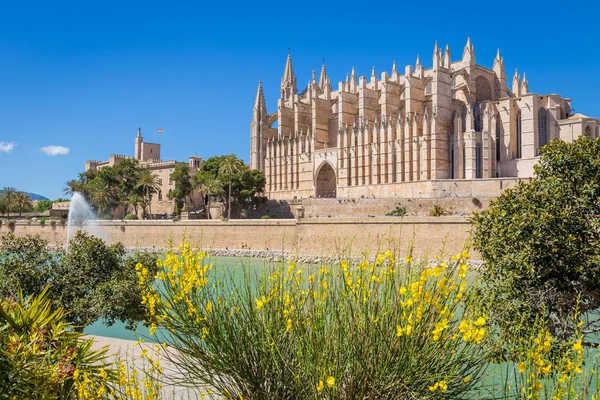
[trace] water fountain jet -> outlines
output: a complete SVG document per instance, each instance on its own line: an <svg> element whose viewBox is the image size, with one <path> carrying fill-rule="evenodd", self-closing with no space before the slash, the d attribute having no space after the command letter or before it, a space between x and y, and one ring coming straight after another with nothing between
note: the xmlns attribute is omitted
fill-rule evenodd
<svg viewBox="0 0 600 400"><path fill-rule="evenodd" d="M104 232L97 222L97 216L92 208L81 194L75 191L72 196L69 207L67 231L67 235L65 247L68 251L69 242L71 238L71 226L78 227L77 231L81 230L85 231L94 236L104 239Z"/></svg>

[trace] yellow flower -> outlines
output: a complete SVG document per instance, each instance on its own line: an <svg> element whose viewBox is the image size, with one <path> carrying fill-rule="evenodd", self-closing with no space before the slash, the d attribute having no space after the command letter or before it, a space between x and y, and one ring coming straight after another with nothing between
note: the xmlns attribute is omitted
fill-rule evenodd
<svg viewBox="0 0 600 400"><path fill-rule="evenodd" d="M333 376L329 376L326 381L328 386L331 387L333 387L335 384L335 378Z"/></svg>
<svg viewBox="0 0 600 400"><path fill-rule="evenodd" d="M474 323L475 326L481 326L485 325L486 321L485 318L481 317L479 317Z"/></svg>
<svg viewBox="0 0 600 400"><path fill-rule="evenodd" d="M468 383L471 379L471 376L466 376L463 380L464 383Z"/></svg>
<svg viewBox="0 0 600 400"><path fill-rule="evenodd" d="M318 385L317 388L317 389L319 392L323 390L324 388L324 384L322 380L320 380Z"/></svg>
<svg viewBox="0 0 600 400"><path fill-rule="evenodd" d="M541 372L545 374L549 374L551 371L552 364L549 363L547 366L541 368Z"/></svg>
<svg viewBox="0 0 600 400"><path fill-rule="evenodd" d="M523 373L526 369L526 363L524 362L522 362L518 364L518 369L519 373Z"/></svg>
<svg viewBox="0 0 600 400"><path fill-rule="evenodd" d="M206 306L206 313L209 314L212 312L213 307L212 302L209 301Z"/></svg>
<svg viewBox="0 0 600 400"><path fill-rule="evenodd" d="M407 292L407 289L403 286L402 286L399 291L400 294L403 295Z"/></svg>
<svg viewBox="0 0 600 400"><path fill-rule="evenodd" d="M573 346L573 350L577 352L580 352L582 349L582 339L579 339Z"/></svg>
<svg viewBox="0 0 600 400"><path fill-rule="evenodd" d="M405 330L406 336L410 336L412 331L412 327L409 323L405 328Z"/></svg>
<svg viewBox="0 0 600 400"><path fill-rule="evenodd" d="M289 319L288 318L286 328L286 332L289 332L292 328L292 321L293 320Z"/></svg>
<svg viewBox="0 0 600 400"><path fill-rule="evenodd" d="M401 337L403 333L403 330L401 326L399 325L397 325L397 331L396 335L399 337Z"/></svg>

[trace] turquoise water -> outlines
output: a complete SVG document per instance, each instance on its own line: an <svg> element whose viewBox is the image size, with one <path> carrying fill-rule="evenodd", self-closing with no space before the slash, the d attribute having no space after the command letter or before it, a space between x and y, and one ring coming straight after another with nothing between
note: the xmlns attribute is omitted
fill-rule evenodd
<svg viewBox="0 0 600 400"><path fill-rule="evenodd" d="M149 329L140 323L135 331L126 329L125 324L117 320L111 327L104 326L101 320L99 320L84 329L85 334L115 338L129 340L138 340L142 338L147 341L153 341L149 334ZM241 271L242 268L246 269L252 276L254 271L258 271L267 267L271 264L263 259L258 258L214 257L214 265L217 270L230 271L237 268ZM235 274L242 279L243 274Z"/></svg>

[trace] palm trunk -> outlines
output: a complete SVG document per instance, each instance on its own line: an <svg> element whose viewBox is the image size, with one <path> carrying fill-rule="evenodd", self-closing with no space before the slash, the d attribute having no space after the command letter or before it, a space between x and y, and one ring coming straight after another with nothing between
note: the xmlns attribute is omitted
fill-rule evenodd
<svg viewBox="0 0 600 400"><path fill-rule="evenodd" d="M230 168L229 173L229 184L228 203L228 220L232 219L231 218L230 214L231 210L231 188L232 184L231 180L232 176L232 172Z"/></svg>
<svg viewBox="0 0 600 400"><path fill-rule="evenodd" d="M151 201L149 188L147 188L147 190L148 206L150 218L151 220L153 219L152 214L151 205Z"/></svg>

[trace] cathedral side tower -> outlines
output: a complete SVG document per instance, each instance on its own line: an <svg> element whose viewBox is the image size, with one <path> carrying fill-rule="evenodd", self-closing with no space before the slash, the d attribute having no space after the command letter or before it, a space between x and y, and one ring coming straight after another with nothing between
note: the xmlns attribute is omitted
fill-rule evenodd
<svg viewBox="0 0 600 400"><path fill-rule="evenodd" d="M262 82L259 81L256 97L253 110L253 119L251 123L251 144L250 167L264 172L264 152L266 136L265 131L267 128L267 113L266 104L262 87Z"/></svg>

